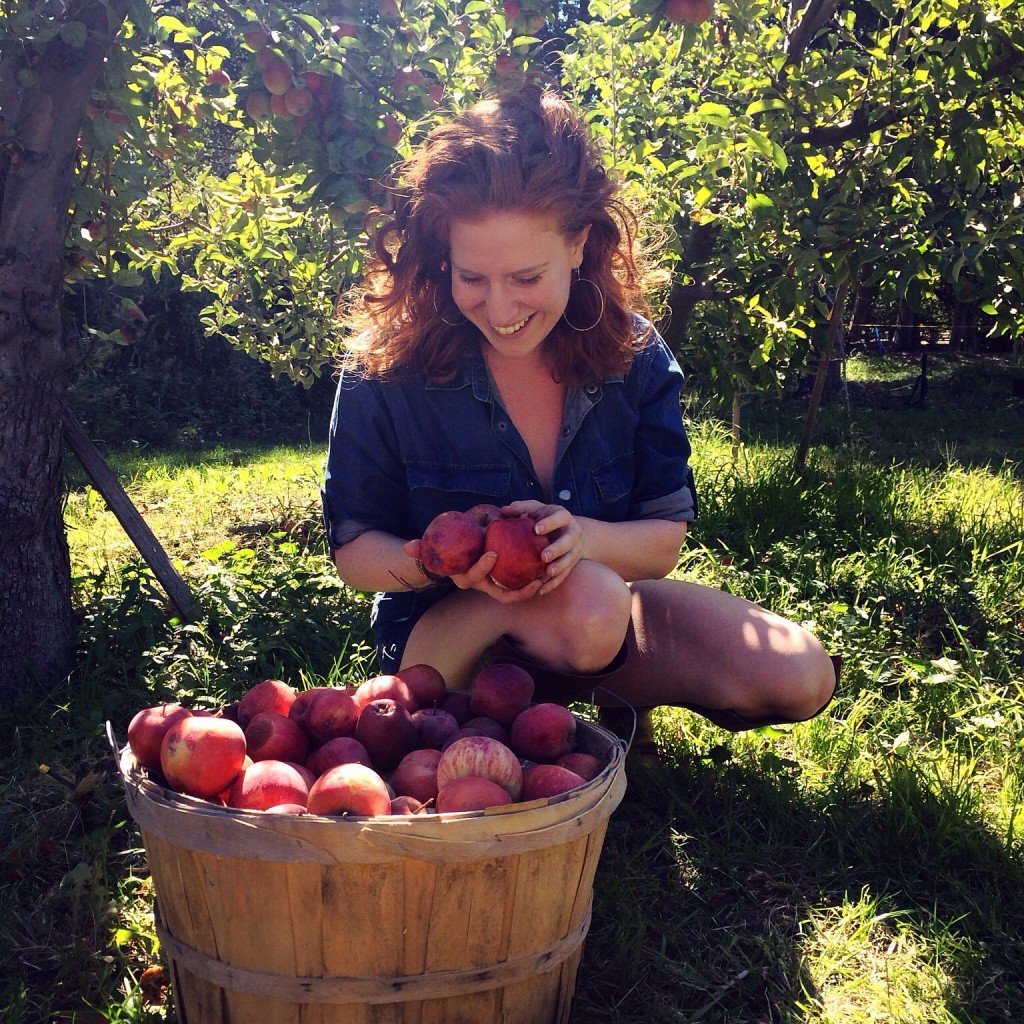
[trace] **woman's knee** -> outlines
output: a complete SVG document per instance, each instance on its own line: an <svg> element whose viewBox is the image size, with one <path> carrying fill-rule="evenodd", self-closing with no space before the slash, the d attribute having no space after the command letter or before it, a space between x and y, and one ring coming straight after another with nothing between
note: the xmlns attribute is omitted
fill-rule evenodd
<svg viewBox="0 0 1024 1024"><path fill-rule="evenodd" d="M620 650L630 619L632 596L628 587L616 573L599 563L581 560L562 584L550 596L554 599L543 612L551 631L551 650L545 660L557 659L558 670L572 674L594 672L603 669Z"/></svg>
<svg viewBox="0 0 1024 1024"><path fill-rule="evenodd" d="M773 707L764 709L776 715L780 721L802 721L816 716L829 704L835 692L837 681L835 666L818 640L809 634L805 634L804 642L799 650L790 654L780 666L766 695Z"/></svg>

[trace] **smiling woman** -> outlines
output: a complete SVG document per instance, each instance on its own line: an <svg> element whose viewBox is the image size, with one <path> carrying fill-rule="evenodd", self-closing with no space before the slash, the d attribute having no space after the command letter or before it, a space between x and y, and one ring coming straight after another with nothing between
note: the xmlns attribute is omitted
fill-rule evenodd
<svg viewBox="0 0 1024 1024"><path fill-rule="evenodd" d="M680 406L682 372L648 319L636 219L617 197L617 187L575 112L557 95L529 85L482 102L436 128L399 173L375 234L376 259L350 315L353 346L337 388L323 500L335 565L346 584L377 592L374 626L382 671L424 662L438 668L451 688L465 688L484 661L500 658L529 668L540 700L568 701L601 686L635 705L683 704L732 729L802 719L817 713L830 699L837 677L818 641L790 621L721 591L665 578L674 568L697 504ZM496 505L506 517L526 517L543 544L543 576L514 591L494 581L497 551L486 551L466 570L444 578L424 571L419 539L436 515Z"/></svg>

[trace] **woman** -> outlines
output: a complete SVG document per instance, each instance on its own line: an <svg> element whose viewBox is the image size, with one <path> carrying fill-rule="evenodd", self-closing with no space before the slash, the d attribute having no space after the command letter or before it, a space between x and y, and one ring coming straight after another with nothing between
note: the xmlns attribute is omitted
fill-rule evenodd
<svg viewBox="0 0 1024 1024"><path fill-rule="evenodd" d="M424 662L438 668L451 688L466 688L483 660L511 660L528 667L537 682L537 699L563 701L591 694L604 706L686 705L731 730L806 719L823 710L835 688L836 672L820 644L802 628L734 595L665 577L672 571L697 507L679 401L683 374L647 319L634 219L620 200L578 117L558 96L530 86L481 103L437 128L402 169L375 237L376 258L350 323L359 341L341 377L332 422L324 496L325 518L339 575L350 587L378 592L373 620L382 672ZM487 551L467 572L442 580L424 570L417 540L435 515L481 503L502 506L505 514L531 513L546 540L544 578L519 590L505 590L489 578L496 554Z"/></svg>

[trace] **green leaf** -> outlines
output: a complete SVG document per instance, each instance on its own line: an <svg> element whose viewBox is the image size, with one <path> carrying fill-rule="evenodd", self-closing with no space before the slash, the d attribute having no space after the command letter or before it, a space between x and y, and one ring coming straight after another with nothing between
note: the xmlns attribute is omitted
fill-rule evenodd
<svg viewBox="0 0 1024 1024"><path fill-rule="evenodd" d="M754 101L747 106L745 113L749 116L771 110L786 109L787 105L782 99L762 99Z"/></svg>
<svg viewBox="0 0 1024 1024"><path fill-rule="evenodd" d="M194 27L185 25L181 20L171 15L163 15L157 19L157 25L167 37L171 37L174 42L186 42L198 35L198 30Z"/></svg>
<svg viewBox="0 0 1024 1024"><path fill-rule="evenodd" d="M81 47L86 43L88 36L88 32L86 27L81 21L72 21L61 26L59 34L62 41L71 46L77 48Z"/></svg>

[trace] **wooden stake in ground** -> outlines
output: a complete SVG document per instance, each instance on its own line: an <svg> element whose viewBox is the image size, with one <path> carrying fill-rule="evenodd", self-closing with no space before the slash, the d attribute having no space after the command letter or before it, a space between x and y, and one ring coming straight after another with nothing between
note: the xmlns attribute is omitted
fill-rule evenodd
<svg viewBox="0 0 1024 1024"><path fill-rule="evenodd" d="M65 408L63 415L64 436L67 444L82 466L93 485L103 497L113 513L164 589L171 601L186 621L195 621L201 616L201 609L194 601L187 585L180 575L174 570L166 553L121 485L117 477L88 436L83 426L69 409Z"/></svg>
<svg viewBox="0 0 1024 1024"><path fill-rule="evenodd" d="M805 419L803 432L795 458L795 468L798 473L803 472L828 370L839 333L842 329L849 283L845 280L838 288L830 315L824 350L821 355Z"/></svg>

